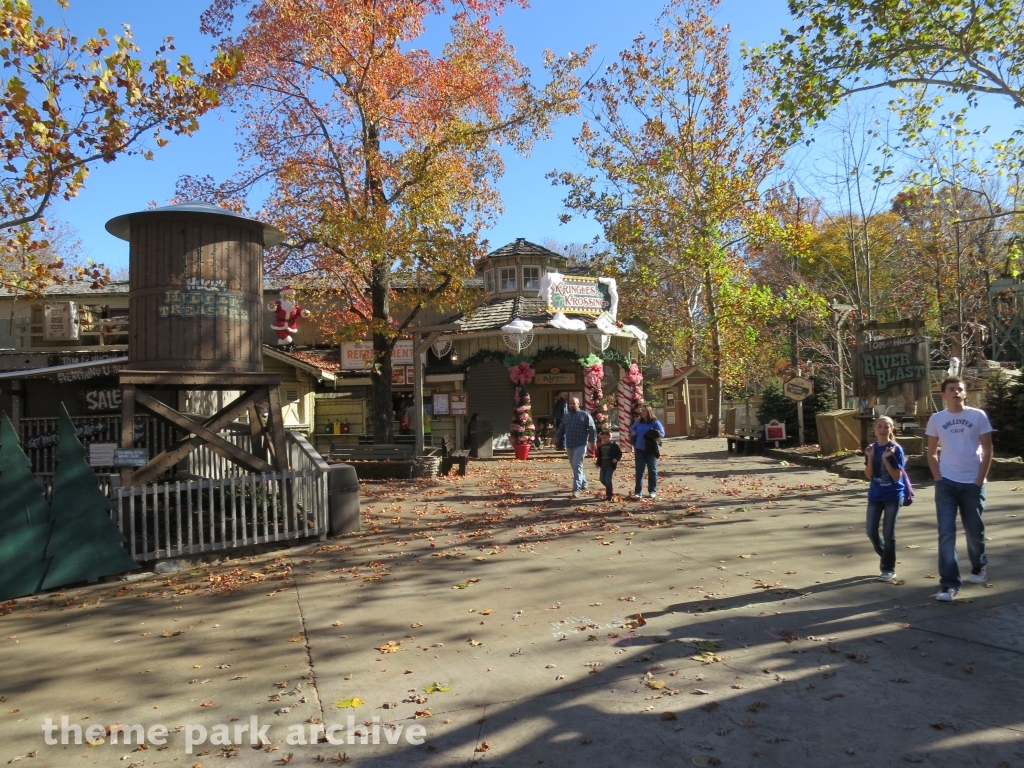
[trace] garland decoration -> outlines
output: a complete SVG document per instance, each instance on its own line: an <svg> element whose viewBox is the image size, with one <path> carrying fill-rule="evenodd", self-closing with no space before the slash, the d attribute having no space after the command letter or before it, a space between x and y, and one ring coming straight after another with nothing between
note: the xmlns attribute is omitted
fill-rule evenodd
<svg viewBox="0 0 1024 768"><path fill-rule="evenodd" d="M496 350L480 350L470 356L460 363L459 370L464 373L468 371L471 367L484 362L493 361L502 362L507 355L507 351L497 351Z"/></svg>

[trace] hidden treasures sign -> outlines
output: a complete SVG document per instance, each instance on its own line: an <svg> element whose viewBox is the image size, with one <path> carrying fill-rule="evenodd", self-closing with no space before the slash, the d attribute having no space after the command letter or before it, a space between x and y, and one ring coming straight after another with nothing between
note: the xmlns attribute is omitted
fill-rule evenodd
<svg viewBox="0 0 1024 768"><path fill-rule="evenodd" d="M858 375L861 395L879 395L899 391L916 399L927 394L928 367L928 339L923 336L913 336L865 341L863 350L858 357Z"/></svg>

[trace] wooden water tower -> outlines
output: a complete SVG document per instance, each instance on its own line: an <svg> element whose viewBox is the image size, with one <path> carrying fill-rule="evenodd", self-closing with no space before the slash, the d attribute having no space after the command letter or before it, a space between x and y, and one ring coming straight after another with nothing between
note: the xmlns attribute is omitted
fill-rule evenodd
<svg viewBox="0 0 1024 768"><path fill-rule="evenodd" d="M199 446L205 446L252 473L288 469L278 389L280 376L262 372L262 268L264 248L279 244L285 237L280 230L208 203L197 201L123 215L106 222L107 231L130 243L129 282L129 361L119 380L123 391L121 447L132 448L134 415L137 406L177 428L184 437L140 468L123 473L124 484L144 484L168 471ZM239 390L242 395L202 422L182 413L153 396L153 390ZM254 452L270 454L272 463L225 440L218 432L248 412ZM256 407L261 401L270 403L265 424Z"/></svg>

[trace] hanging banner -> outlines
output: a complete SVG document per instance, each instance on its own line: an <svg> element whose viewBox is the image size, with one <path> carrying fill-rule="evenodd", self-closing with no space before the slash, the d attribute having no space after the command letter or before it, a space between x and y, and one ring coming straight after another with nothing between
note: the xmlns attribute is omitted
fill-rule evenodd
<svg viewBox="0 0 1024 768"><path fill-rule="evenodd" d="M929 338L919 335L866 341L857 359L858 396L879 395L899 392L909 399L916 399L928 395L929 355Z"/></svg>

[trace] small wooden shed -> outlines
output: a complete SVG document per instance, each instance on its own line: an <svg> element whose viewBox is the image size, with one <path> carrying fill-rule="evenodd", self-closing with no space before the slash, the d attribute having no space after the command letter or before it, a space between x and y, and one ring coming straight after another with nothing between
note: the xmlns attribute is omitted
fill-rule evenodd
<svg viewBox="0 0 1024 768"><path fill-rule="evenodd" d="M679 436L701 437L708 435L708 418L711 411L710 399L713 392L713 380L707 372L695 365L677 368L668 360L662 364L660 379L650 386L657 393L664 404L666 435L670 437Z"/></svg>
<svg viewBox="0 0 1024 768"><path fill-rule="evenodd" d="M860 450L861 446L860 426L855 410L837 410L815 414L821 454L830 455L849 450Z"/></svg>

